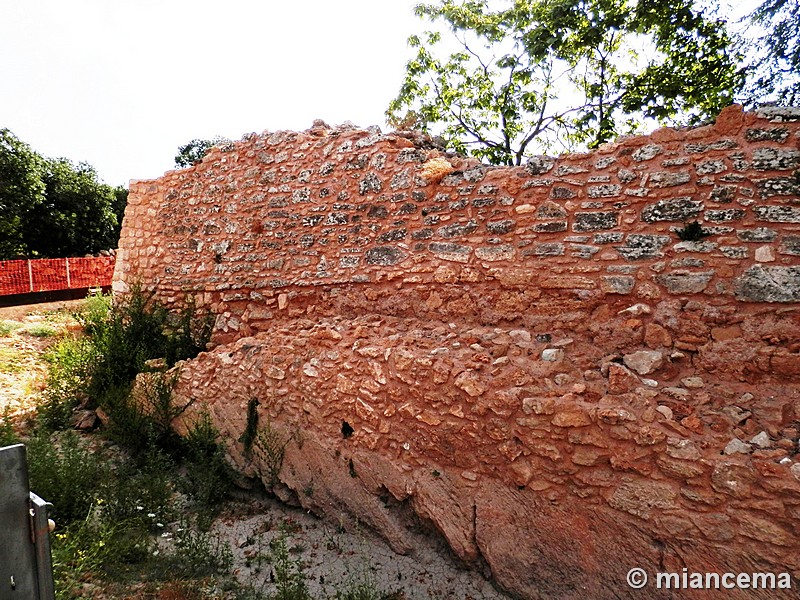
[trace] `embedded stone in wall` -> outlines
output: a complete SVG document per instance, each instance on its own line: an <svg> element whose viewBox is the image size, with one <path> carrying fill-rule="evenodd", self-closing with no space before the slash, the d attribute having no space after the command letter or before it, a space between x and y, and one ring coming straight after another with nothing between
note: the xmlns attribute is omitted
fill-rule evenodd
<svg viewBox="0 0 800 600"><path fill-rule="evenodd" d="M575 216L575 221L573 225L573 231L578 232L594 231L612 229L617 226L618 217L618 213L614 212L588 212L586 213L577 213Z"/></svg>
<svg viewBox="0 0 800 600"><path fill-rule="evenodd" d="M694 200L690 197L679 197L671 199L661 200L655 204L647 206L642 212L642 220L646 222L669 221L684 221L688 219L693 218L700 214L704 207L703 202Z"/></svg>
<svg viewBox="0 0 800 600"><path fill-rule="evenodd" d="M714 275L714 271L699 272L679 271L658 275L656 278L659 283L665 286L670 293L679 294L690 294L703 292L706 288Z"/></svg>
<svg viewBox="0 0 800 600"><path fill-rule="evenodd" d="M800 151L775 148L758 148L753 151L753 159L752 164L754 169L759 170L785 170L795 168L800 164Z"/></svg>
<svg viewBox="0 0 800 600"><path fill-rule="evenodd" d="M619 275L615 275L611 276L601 276L601 291L607 294L630 294L633 290L635 283L635 278L631 276Z"/></svg>
<svg viewBox="0 0 800 600"><path fill-rule="evenodd" d="M625 259L630 261L651 258L659 258L663 256L662 248L670 241L671 237L663 235L635 234L628 234L625 246L616 247L616 249Z"/></svg>
<svg viewBox="0 0 800 600"><path fill-rule="evenodd" d="M397 264L403 261L407 257L406 253L396 247L388 246L379 246L379 247L368 249L365 255L365 262L372 265L380 265L389 266Z"/></svg>
<svg viewBox="0 0 800 600"><path fill-rule="evenodd" d="M800 223L800 207L782 206L755 206L753 211L757 220L762 221L786 223Z"/></svg>
<svg viewBox="0 0 800 600"><path fill-rule="evenodd" d="M793 267L753 265L744 272L735 282L735 290L736 298L742 301L757 302L800 302L800 266Z"/></svg>

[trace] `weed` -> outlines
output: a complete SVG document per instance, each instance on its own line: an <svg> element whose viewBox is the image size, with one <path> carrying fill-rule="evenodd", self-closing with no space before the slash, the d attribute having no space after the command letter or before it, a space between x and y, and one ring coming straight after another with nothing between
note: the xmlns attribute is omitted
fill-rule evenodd
<svg viewBox="0 0 800 600"><path fill-rule="evenodd" d="M1 420L0 418L0 448L13 445L20 442L10 418L10 408L6 406Z"/></svg>
<svg viewBox="0 0 800 600"><path fill-rule="evenodd" d="M258 430L258 422L259 418L258 411L258 407L259 403L257 398L251 398L248 402L246 427L239 441L243 443L245 452L247 455L251 452L253 444L256 438Z"/></svg>
<svg viewBox="0 0 800 600"><path fill-rule="evenodd" d="M5 337L10 335L14 331L22 326L20 323L13 321L0 321L0 337Z"/></svg>
<svg viewBox="0 0 800 600"><path fill-rule="evenodd" d="M87 449L77 433L69 431L57 436L52 436L43 430L38 432L28 441L27 448L28 465L31 489L38 495L53 504L54 519L65 524L85 518L90 509L97 501L102 484L111 476L110 468L101 453Z"/></svg>
<svg viewBox="0 0 800 600"><path fill-rule="evenodd" d="M690 223L685 223L683 228L676 229L676 232L679 238L683 241L699 241L703 238L711 235L711 232L703 228L699 222L696 220Z"/></svg>
<svg viewBox="0 0 800 600"><path fill-rule="evenodd" d="M92 345L89 339L68 336L61 339L48 350L45 356L48 366L46 385L42 401L39 406L39 417L43 425L51 430L63 429L67 427L74 407L87 399L87 380L91 372L94 354Z"/></svg>
<svg viewBox="0 0 800 600"><path fill-rule="evenodd" d="M270 542L270 553L276 589L275 593L268 598L271 600L312 600L307 585L302 559L291 557L285 530Z"/></svg>
<svg viewBox="0 0 800 600"><path fill-rule="evenodd" d="M48 325L44 324L35 324L29 326L24 329L25 333L32 336L41 338L52 337L56 335L57 331L52 327Z"/></svg>
<svg viewBox="0 0 800 600"><path fill-rule="evenodd" d="M185 449L185 461L193 476L185 478L184 490L190 495L203 507L212 507L217 505L228 495L232 480L230 468L225 460L223 450L219 443L219 432L214 426L208 412L204 410L189 430L183 441Z"/></svg>
<svg viewBox="0 0 800 600"><path fill-rule="evenodd" d="M171 571L171 577L178 576L188 578L228 573L233 563L233 556L231 550L222 541L219 537L207 532L196 531L185 522L176 531L174 552L169 555L166 562Z"/></svg>
<svg viewBox="0 0 800 600"><path fill-rule="evenodd" d="M270 421L268 421L265 426L258 432L254 446L256 455L266 467L270 487L276 485L279 480L279 475L282 465L286 448L289 440L274 429Z"/></svg>

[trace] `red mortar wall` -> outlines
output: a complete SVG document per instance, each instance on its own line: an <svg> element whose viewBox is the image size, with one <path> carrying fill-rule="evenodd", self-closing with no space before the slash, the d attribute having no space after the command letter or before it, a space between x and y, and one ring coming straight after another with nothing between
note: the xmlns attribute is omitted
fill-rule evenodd
<svg viewBox="0 0 800 600"><path fill-rule="evenodd" d="M110 286L115 264L114 256L0 261L0 295L28 294L38 292Z"/></svg>
<svg viewBox="0 0 800 600"><path fill-rule="evenodd" d="M176 395L210 411L237 466L252 476L269 472L262 457L248 455L241 442L249 399L258 399L260 415L291 436L280 479L302 505L335 518L356 517L384 534L399 551L414 551L403 532L409 514L433 524L466 561L486 561L499 584L525 598L629 597L624 575L635 565L650 571L787 572L799 577L800 462L796 462L800 427L800 109L771 109L747 115L736 106L723 112L713 126L629 138L587 154L534 159L524 168L494 168L442 153L420 136L323 127L248 137L226 149L215 149L197 166L131 185L115 275L115 290L140 280L170 303L192 294L217 315L213 350L184 365ZM697 220L708 236L682 242L677 231ZM779 592L747 590L734 598L774 598ZM699 591L681 591L679 597L713 598ZM674 597L650 586L647 598Z"/></svg>

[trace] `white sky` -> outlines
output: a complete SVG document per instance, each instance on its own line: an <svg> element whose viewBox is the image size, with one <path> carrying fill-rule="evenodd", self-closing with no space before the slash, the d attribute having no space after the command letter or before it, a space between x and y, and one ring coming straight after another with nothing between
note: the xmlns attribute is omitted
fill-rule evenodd
<svg viewBox="0 0 800 600"><path fill-rule="evenodd" d="M246 133L285 129L306 130L317 117L333 125L349 120L363 127L375 124L385 128L384 110L398 91L411 50L406 44L407 36L422 29L425 23L412 13L416 0L225 0L0 0L0 127L6 127L40 154L91 163L108 184L127 184L130 179L154 178L173 167L177 148L195 138L210 138L218 134L236 140Z"/></svg>
<svg viewBox="0 0 800 600"><path fill-rule="evenodd" d="M398 91L412 50L405 44L408 36L431 26L412 13L417 0L215 0L0 0L0 127L7 127L40 154L93 164L102 179L111 185L127 184L130 179L151 179L172 168L178 147L195 138L210 138L219 135L236 140L248 132L307 129L316 117L335 125L348 120L365 127L376 123L385 129L384 111Z"/></svg>

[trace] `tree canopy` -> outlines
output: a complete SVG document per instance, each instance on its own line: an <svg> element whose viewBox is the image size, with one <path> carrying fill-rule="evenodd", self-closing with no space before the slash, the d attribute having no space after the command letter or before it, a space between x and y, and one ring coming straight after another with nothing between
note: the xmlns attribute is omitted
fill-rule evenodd
<svg viewBox="0 0 800 600"><path fill-rule="evenodd" d="M742 90L745 102L750 105L766 102L774 102L787 106L797 105L800 101L800 0L764 0L748 18L750 25L742 36L742 46L748 57L745 69L747 77Z"/></svg>
<svg viewBox="0 0 800 600"><path fill-rule="evenodd" d="M227 138L217 136L210 140L202 139L194 139L188 143L179 147L178 152L175 157L175 163L177 167L189 167L202 160L211 148L218 144L228 142Z"/></svg>
<svg viewBox="0 0 800 600"><path fill-rule="evenodd" d="M76 256L116 247L127 197L127 190L122 187L115 188L99 182L96 171L86 163L74 164L65 158L51 159L41 156L7 129L0 129L0 238L0 259Z"/></svg>
<svg viewBox="0 0 800 600"><path fill-rule="evenodd" d="M417 55L408 62L400 92L386 111L391 125L413 126L441 134L452 148L497 164L521 164L526 155L558 146L567 149L583 146L593 147L636 129L645 117L665 122L695 123L712 116L731 102L737 83L736 63L724 22L707 19L687 0L507 0L503 2L484 0L441 0L436 4L419 4L414 12L434 23L442 22L447 31L430 31L408 38Z"/></svg>

